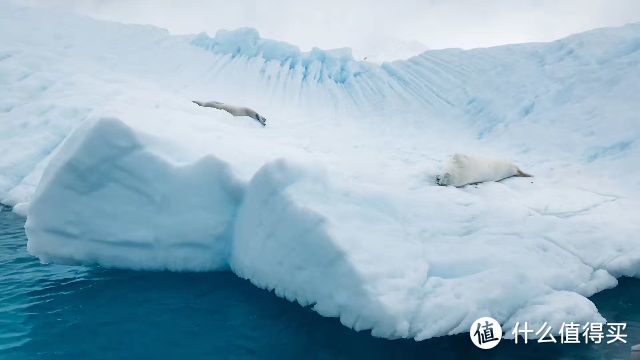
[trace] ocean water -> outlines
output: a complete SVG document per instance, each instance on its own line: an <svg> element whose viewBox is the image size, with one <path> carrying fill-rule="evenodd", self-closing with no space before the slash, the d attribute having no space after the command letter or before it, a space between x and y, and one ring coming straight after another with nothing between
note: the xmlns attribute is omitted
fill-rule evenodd
<svg viewBox="0 0 640 360"><path fill-rule="evenodd" d="M618 288L601 292L592 298L608 321L627 322L628 344L575 345L519 344L504 340L493 350L479 350L472 345L467 334L432 339L424 341L378 339L365 332L355 332L340 325L337 319L321 317L309 309L278 298L229 273L196 273L140 272L73 266L43 265L27 253L23 219L6 209L0 212L0 359L176 359L248 359L257 358L280 359L606 359L629 359L630 344L640 343L640 279L621 279Z"/></svg>

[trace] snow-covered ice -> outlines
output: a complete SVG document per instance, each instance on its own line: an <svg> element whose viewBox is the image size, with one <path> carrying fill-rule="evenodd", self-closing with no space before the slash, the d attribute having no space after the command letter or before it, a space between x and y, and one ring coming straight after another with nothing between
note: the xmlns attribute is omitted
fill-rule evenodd
<svg viewBox="0 0 640 360"><path fill-rule="evenodd" d="M156 154L124 124L114 119L102 119L79 126L47 167L47 173L42 179L27 221L28 251L46 261L65 263L98 263L106 266L138 269L215 270L225 267L230 238L230 224L242 194L242 187L225 163L211 155L205 157L194 163L180 166L171 164Z"/></svg>
<svg viewBox="0 0 640 360"><path fill-rule="evenodd" d="M348 50L302 52L294 46L262 38L252 29L178 37L153 27L120 24L0 3L0 201L27 215L28 249L43 261L89 264L122 268L187 271L228 270L277 295L312 307L321 315L338 317L344 325L385 337L427 338L463 332L479 317L492 316L503 324L548 322L557 329L563 321L587 322L603 320L587 296L616 285L616 276L640 276L640 149L640 117L640 24L591 31L549 43L526 44L465 51L455 49L428 51L414 58L377 65L354 60ZM435 186L434 180L452 154L457 152L510 160L537 177L511 179L461 188ZM266 129L254 121L190 103L196 98L249 106L270 119Z"/></svg>

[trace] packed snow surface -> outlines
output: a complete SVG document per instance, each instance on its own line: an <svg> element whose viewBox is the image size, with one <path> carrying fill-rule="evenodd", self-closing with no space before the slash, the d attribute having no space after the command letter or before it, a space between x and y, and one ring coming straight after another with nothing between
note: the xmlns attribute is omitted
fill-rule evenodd
<svg viewBox="0 0 640 360"><path fill-rule="evenodd" d="M344 325L385 337L427 338L463 332L479 317L492 316L508 327L522 321L559 327L562 322L603 321L588 295L616 285L616 276L640 276L640 116L640 24L590 31L550 43L526 44L465 51L455 49L430 51L406 60L377 65L353 60L348 50L302 52L294 46L262 38L252 29L177 37L155 27L126 25L0 4L0 201L27 216L28 250L43 261L138 269L188 271L229 270L278 295L314 308L321 315L338 317ZM452 155L458 152L512 161L535 178L515 178L460 188L435 186L434 180ZM269 126L191 103L195 98L249 106L268 118Z"/></svg>

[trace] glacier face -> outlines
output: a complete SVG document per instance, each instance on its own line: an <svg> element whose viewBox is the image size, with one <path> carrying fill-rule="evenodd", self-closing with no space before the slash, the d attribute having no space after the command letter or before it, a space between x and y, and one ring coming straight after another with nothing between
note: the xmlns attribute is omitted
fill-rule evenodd
<svg viewBox="0 0 640 360"><path fill-rule="evenodd" d="M261 38L249 28L210 36L174 37L154 27L125 25L16 7L2 3L0 17L0 152L0 200L27 215L28 249L45 261L143 269L195 271L228 269L258 285L359 330L370 329L375 336L424 338L464 332L477 317L492 316L504 324L550 322L556 329L562 321L586 322L603 320L587 296L616 284L615 277L640 275L638 145L640 122L635 109L640 101L640 24L596 30L546 44L528 44L464 51L455 49L431 51L410 59L377 65L354 61L346 50L300 52L297 47ZM434 186L433 177L455 151L513 160L535 179L514 179L458 189ZM197 97L251 106L270 119L269 127L190 103Z"/></svg>

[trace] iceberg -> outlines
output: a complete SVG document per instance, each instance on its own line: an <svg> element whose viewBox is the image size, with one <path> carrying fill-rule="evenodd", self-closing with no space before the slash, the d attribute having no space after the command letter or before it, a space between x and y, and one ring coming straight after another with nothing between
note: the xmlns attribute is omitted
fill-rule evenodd
<svg viewBox="0 0 640 360"><path fill-rule="evenodd" d="M104 266L154 270L217 270L225 267L230 238L229 224L241 199L243 186L232 174L227 164L212 156L205 157L195 163L184 165L174 165L150 151L133 131L115 119L101 119L83 125L74 132L47 168L28 214L26 230L29 239L28 250L45 262L99 264Z"/></svg>
<svg viewBox="0 0 640 360"><path fill-rule="evenodd" d="M640 103L640 24L590 31L553 42L468 50L451 49L428 51L416 57L378 65L354 60L347 50L301 52L296 46L262 38L250 29L176 37L154 27L112 23L0 3L0 153L0 201L27 217L28 250L45 262L146 270L197 271L231 271L276 295L312 308L323 316L336 317L348 327L382 337L423 339L465 332L478 317L491 316L507 327L519 322L547 323L557 330L562 322L604 321L588 296L616 285L618 276L640 276L640 223L639 123L636 104ZM460 188L438 187L434 180L451 154L459 152L512 160L537 176L533 179L517 178ZM271 123L265 129L254 121L191 104L198 97L259 108Z"/></svg>

